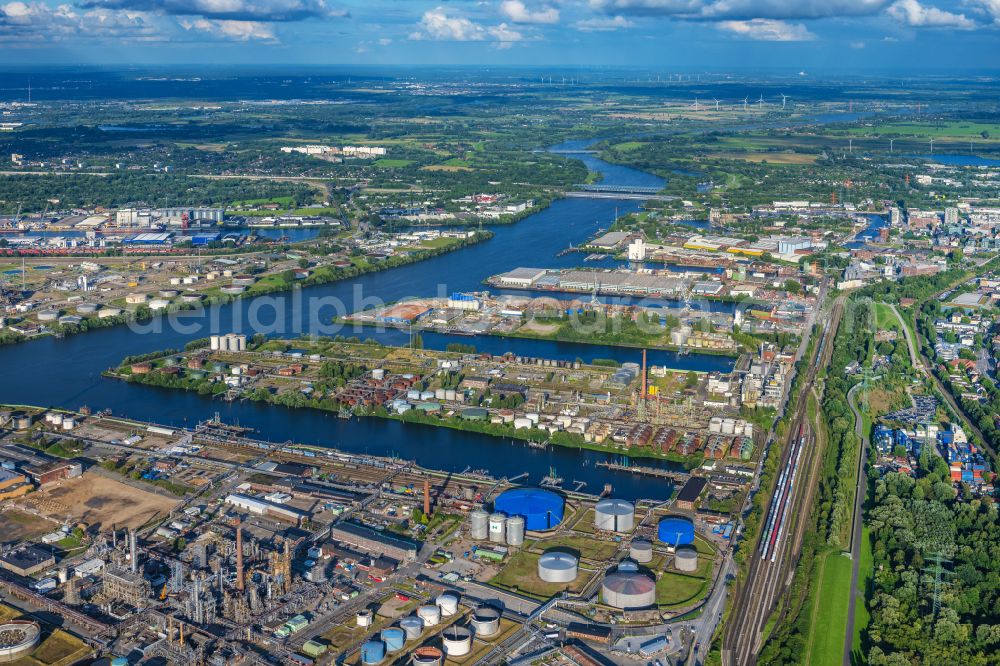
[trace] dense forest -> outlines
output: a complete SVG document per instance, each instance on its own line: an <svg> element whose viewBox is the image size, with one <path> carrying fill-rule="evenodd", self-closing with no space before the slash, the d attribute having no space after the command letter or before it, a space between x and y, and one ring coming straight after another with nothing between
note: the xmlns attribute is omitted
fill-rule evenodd
<svg viewBox="0 0 1000 666"><path fill-rule="evenodd" d="M263 200L290 197L299 202L312 203L316 191L303 183L239 179L208 179L166 174L121 173L104 176L75 174L57 175L12 175L0 179L0 213L15 213L19 207L24 211L42 211L48 208L64 210L69 208L112 207L132 205L159 206L224 206L234 201ZM58 200L58 205L51 205L50 200Z"/></svg>
<svg viewBox="0 0 1000 666"><path fill-rule="evenodd" d="M903 666L952 664L970 666L997 664L1000 653L1000 523L996 506L989 501L956 499L950 480L948 466L927 447L921 457L917 480L892 472L876 482L874 504L867 521L872 535L875 570L874 589L870 603L871 619L868 634L870 645L869 660L872 666ZM939 555L952 561L945 563L940 594L941 608L935 615L933 606L934 578L932 557Z"/></svg>

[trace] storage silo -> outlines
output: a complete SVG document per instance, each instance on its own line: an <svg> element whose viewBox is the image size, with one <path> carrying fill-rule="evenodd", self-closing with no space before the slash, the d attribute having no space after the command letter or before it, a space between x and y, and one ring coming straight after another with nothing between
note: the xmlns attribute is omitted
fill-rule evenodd
<svg viewBox="0 0 1000 666"><path fill-rule="evenodd" d="M677 570L684 572L695 572L698 567L698 554L696 549L692 546L681 546L676 549L674 555L674 565Z"/></svg>
<svg viewBox="0 0 1000 666"><path fill-rule="evenodd" d="M629 610L646 608L655 604L656 594L655 583L652 578L641 573L616 571L605 576L602 586L601 598L604 603L612 607L623 610Z"/></svg>
<svg viewBox="0 0 1000 666"><path fill-rule="evenodd" d="M358 627L368 627L372 624L373 616L373 612L370 610L363 610L356 613L356 623Z"/></svg>
<svg viewBox="0 0 1000 666"><path fill-rule="evenodd" d="M602 499L595 505L595 527L599 530L623 533L630 532L634 527L635 506L630 502L622 499Z"/></svg>
<svg viewBox="0 0 1000 666"><path fill-rule="evenodd" d="M423 630L424 622L419 616L411 615L400 620L399 624L405 633L408 640L414 640L419 638Z"/></svg>
<svg viewBox="0 0 1000 666"><path fill-rule="evenodd" d="M435 598L435 605L440 609L442 616L447 617L455 615L458 611L458 606L459 600L457 596L451 593L444 593Z"/></svg>
<svg viewBox="0 0 1000 666"><path fill-rule="evenodd" d="M414 666L440 666L443 659L443 654L441 650L435 647L429 646L423 646L415 650L412 655L411 661Z"/></svg>
<svg viewBox="0 0 1000 666"><path fill-rule="evenodd" d="M417 610L417 616L423 620L425 626L430 627L435 626L441 622L441 611L439 606L427 604L429 605L420 606Z"/></svg>
<svg viewBox="0 0 1000 666"><path fill-rule="evenodd" d="M642 539L632 540L629 553L630 558L640 563L647 563L652 560L653 552L652 544L648 541Z"/></svg>
<svg viewBox="0 0 1000 666"><path fill-rule="evenodd" d="M488 522L489 540L495 543L505 543L505 537L506 516L498 512L489 516Z"/></svg>
<svg viewBox="0 0 1000 666"><path fill-rule="evenodd" d="M691 544L694 540L694 524L690 519L682 516L667 516L660 520L657 530L657 537L659 541L673 547Z"/></svg>
<svg viewBox="0 0 1000 666"><path fill-rule="evenodd" d="M455 657L467 655L471 651L472 639L472 634L470 630L464 627L452 625L442 632L442 642L445 654L449 657Z"/></svg>
<svg viewBox="0 0 1000 666"><path fill-rule="evenodd" d="M406 639L406 635L403 629L395 627L391 627L382 630L380 636L388 652L397 652L403 649Z"/></svg>
<svg viewBox="0 0 1000 666"><path fill-rule="evenodd" d="M541 531L552 529L558 526L562 522L564 511L564 500L559 494L542 488L514 488L501 493L494 502L494 507L496 511L502 512L508 516L522 516L525 520L526 530Z"/></svg>
<svg viewBox="0 0 1000 666"><path fill-rule="evenodd" d="M472 616L471 623L474 633L477 638L485 638L496 635L500 630L500 625L501 613L495 608L491 606L483 606L476 610Z"/></svg>
<svg viewBox="0 0 1000 666"><path fill-rule="evenodd" d="M553 583L568 583L574 581L578 575L578 558L571 554L561 551L550 551L541 555L538 561L538 577L543 581Z"/></svg>
<svg viewBox="0 0 1000 666"><path fill-rule="evenodd" d="M485 510L477 509L470 512L470 535L472 539L481 540L486 540L489 536L489 515Z"/></svg>
<svg viewBox="0 0 1000 666"><path fill-rule="evenodd" d="M520 546L524 544L525 524L524 518L520 516L512 516L506 520L506 544L512 546Z"/></svg>
<svg viewBox="0 0 1000 666"><path fill-rule="evenodd" d="M385 646L381 641L373 640L369 640L364 643L361 648L361 662L367 666L377 664L385 658Z"/></svg>

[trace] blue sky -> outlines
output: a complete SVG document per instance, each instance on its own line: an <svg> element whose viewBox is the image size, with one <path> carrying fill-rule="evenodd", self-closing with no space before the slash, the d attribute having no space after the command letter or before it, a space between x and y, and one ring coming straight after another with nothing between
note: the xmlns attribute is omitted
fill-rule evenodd
<svg viewBox="0 0 1000 666"><path fill-rule="evenodd" d="M0 62L13 65L90 64L254 63L634 66L672 71L738 69L930 71L995 70L1000 66L1000 0L67 0L0 0Z"/></svg>

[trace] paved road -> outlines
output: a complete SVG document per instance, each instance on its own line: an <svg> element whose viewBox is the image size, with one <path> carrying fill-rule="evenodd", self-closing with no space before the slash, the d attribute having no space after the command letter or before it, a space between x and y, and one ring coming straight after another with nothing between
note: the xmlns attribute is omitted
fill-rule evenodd
<svg viewBox="0 0 1000 666"><path fill-rule="evenodd" d="M843 654L843 666L852 665L853 638L857 603L864 603L864 590L858 590L858 584L862 538L862 515L868 482L865 462L867 458L870 444L868 434L864 429L862 416L855 402L855 394L862 384L856 384L848 392L848 402L855 419L855 432L862 444L859 468L857 472L857 482L851 545L852 571L847 623Z"/></svg>

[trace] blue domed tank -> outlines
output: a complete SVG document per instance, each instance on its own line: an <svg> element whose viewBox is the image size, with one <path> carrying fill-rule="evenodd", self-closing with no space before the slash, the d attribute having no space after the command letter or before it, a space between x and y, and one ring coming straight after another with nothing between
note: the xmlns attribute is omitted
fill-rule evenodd
<svg viewBox="0 0 1000 666"><path fill-rule="evenodd" d="M659 522L657 532L658 540L668 545L672 546L687 545L693 543L695 534L693 522L688 518L680 516L669 516L664 518Z"/></svg>
<svg viewBox="0 0 1000 666"><path fill-rule="evenodd" d="M381 636L382 640L385 644L386 648L389 652L396 652L403 649L406 639L404 629L394 627L381 630Z"/></svg>
<svg viewBox="0 0 1000 666"><path fill-rule="evenodd" d="M361 658L362 664L371 665L377 664L385 658L385 646L381 641L371 640L364 643L361 648Z"/></svg>
<svg viewBox="0 0 1000 666"><path fill-rule="evenodd" d="M501 493L496 499L494 503L495 510L510 516L522 516L525 521L525 529L533 531L542 531L556 528L564 518L564 500L560 495L554 492L540 488L515 488Z"/></svg>

